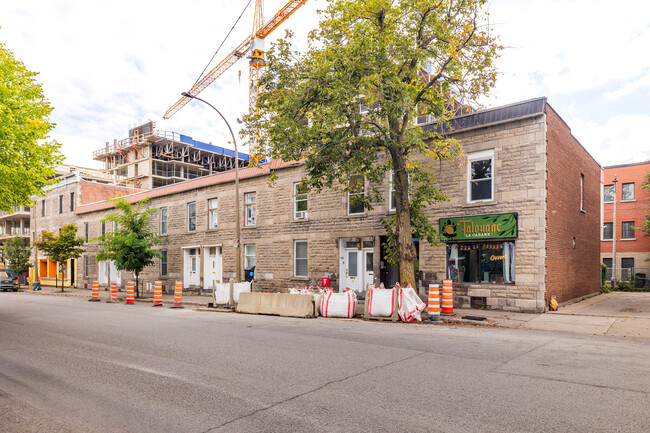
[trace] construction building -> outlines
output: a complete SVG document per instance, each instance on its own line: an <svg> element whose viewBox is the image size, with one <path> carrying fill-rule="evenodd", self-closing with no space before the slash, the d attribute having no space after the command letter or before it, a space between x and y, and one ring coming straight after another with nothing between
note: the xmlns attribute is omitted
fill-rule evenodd
<svg viewBox="0 0 650 433"><path fill-rule="evenodd" d="M112 146L108 141L104 148L94 151L93 158L103 162L105 175L117 184L138 188L151 189L234 169L236 160L241 168L248 166L249 155L239 152L236 159L234 151L192 139L192 137L174 132L157 130L154 122L149 122L134 128L130 129L128 138L120 140L115 139Z"/></svg>

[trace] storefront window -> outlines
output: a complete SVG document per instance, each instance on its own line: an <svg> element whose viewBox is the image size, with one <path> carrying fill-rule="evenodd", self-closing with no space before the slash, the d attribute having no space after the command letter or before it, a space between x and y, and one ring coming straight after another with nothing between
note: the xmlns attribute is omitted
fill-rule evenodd
<svg viewBox="0 0 650 433"><path fill-rule="evenodd" d="M447 276L456 282L505 283L513 283L515 279L515 242L479 242L475 243L449 244L447 248L448 252Z"/></svg>

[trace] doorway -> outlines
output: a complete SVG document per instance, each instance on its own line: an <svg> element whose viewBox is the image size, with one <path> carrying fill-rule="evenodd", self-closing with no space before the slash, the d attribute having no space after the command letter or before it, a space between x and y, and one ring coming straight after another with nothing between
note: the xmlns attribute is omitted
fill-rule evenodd
<svg viewBox="0 0 650 433"><path fill-rule="evenodd" d="M214 290L214 283L222 283L222 246L209 246L204 248L204 285L203 290Z"/></svg>
<svg viewBox="0 0 650 433"><path fill-rule="evenodd" d="M184 287L196 287L200 286L200 274L199 270L200 248L198 247L190 247L188 248L184 248L184 277L183 281Z"/></svg>
<svg viewBox="0 0 650 433"><path fill-rule="evenodd" d="M368 284L374 283L374 274L373 270L374 262L374 238L344 238L340 240L340 268L339 291L344 292L348 287L356 292L361 292L365 291Z"/></svg>

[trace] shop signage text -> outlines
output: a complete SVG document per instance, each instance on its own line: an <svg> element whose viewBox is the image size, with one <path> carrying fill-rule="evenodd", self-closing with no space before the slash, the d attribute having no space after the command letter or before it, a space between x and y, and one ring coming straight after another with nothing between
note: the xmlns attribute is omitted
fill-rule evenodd
<svg viewBox="0 0 650 433"><path fill-rule="evenodd" d="M441 239L445 241L488 239L503 239L516 238L518 235L518 219L516 213L508 213L506 214L471 216L456 218L442 218L439 220Z"/></svg>

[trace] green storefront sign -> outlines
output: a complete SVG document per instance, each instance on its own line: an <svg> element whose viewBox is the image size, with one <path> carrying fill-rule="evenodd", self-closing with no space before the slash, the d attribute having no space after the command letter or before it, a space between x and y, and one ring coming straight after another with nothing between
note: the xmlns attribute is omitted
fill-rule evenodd
<svg viewBox="0 0 650 433"><path fill-rule="evenodd" d="M455 218L441 218L439 221L441 240L446 241L478 240L485 239L504 239L517 238L518 234L518 215L515 213L474 216Z"/></svg>

